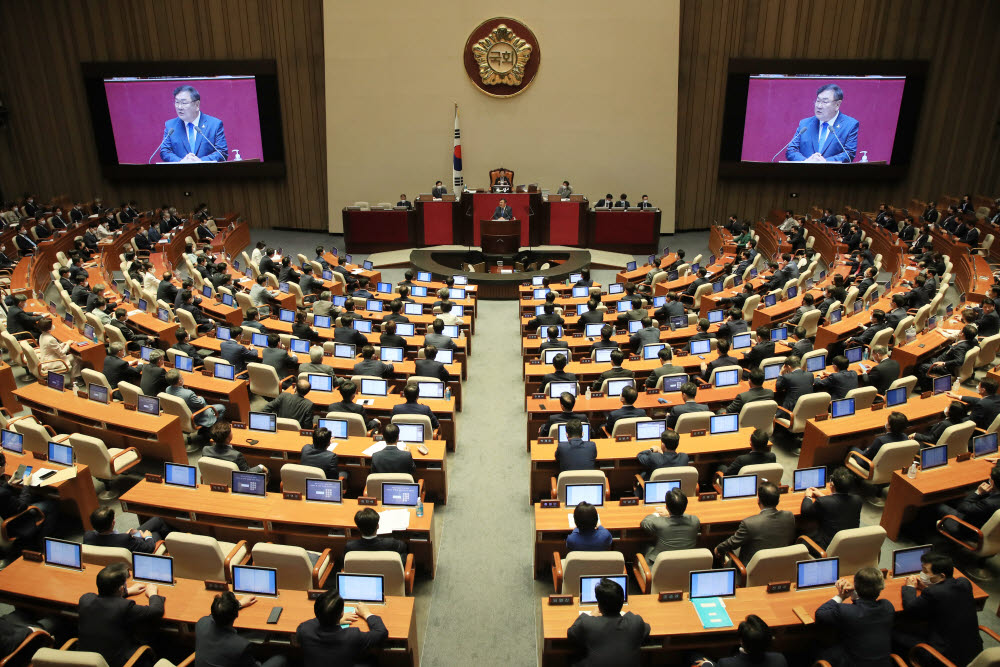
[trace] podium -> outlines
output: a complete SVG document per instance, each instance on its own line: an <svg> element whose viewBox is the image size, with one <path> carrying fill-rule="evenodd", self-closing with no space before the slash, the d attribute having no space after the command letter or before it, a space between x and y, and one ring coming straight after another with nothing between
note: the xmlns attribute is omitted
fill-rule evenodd
<svg viewBox="0 0 1000 667"><path fill-rule="evenodd" d="M482 250L486 254L504 255L517 253L520 246L521 228L521 221L516 219L508 220L497 220L481 219L480 224L480 237Z"/></svg>

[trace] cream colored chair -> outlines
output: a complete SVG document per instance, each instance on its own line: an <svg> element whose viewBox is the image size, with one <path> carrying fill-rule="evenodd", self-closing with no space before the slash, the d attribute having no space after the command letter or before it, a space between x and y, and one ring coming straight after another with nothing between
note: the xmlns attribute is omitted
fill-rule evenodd
<svg viewBox="0 0 1000 667"><path fill-rule="evenodd" d="M810 559L809 552L804 544L797 544L786 547L758 550L746 565L731 551L728 556L732 563L736 568L746 587L763 586L775 581L794 581L796 577L797 562Z"/></svg>
<svg viewBox="0 0 1000 667"><path fill-rule="evenodd" d="M562 472L556 477L551 477L551 498L556 499L565 504L566 500L566 486L573 484L602 484L605 488L605 498L610 499L610 490L607 478L604 472L600 470L577 470L575 471L566 471Z"/></svg>
<svg viewBox="0 0 1000 667"><path fill-rule="evenodd" d="M8 356L8 363L12 366L25 368L26 366L20 344L16 338L4 329L0 333L0 337L3 341L4 348L6 349Z"/></svg>
<svg viewBox="0 0 1000 667"><path fill-rule="evenodd" d="M284 545L265 542L259 542L251 549L253 566L273 568L277 570L277 579L282 589L301 590L299 591L324 588L328 577L334 570L334 563L329 547L321 553L308 551L300 546Z"/></svg>
<svg viewBox="0 0 1000 667"><path fill-rule="evenodd" d="M392 551L354 551L344 554L344 566L342 572L346 574L360 574L379 575L383 576L384 594L390 596L404 596L412 594L415 573L412 553L408 554L404 565L399 553Z"/></svg>
<svg viewBox="0 0 1000 667"><path fill-rule="evenodd" d="M893 340L896 345L903 345L906 341L905 335L908 328L914 324L915 320L915 316L907 316L902 318L893 330Z"/></svg>
<svg viewBox="0 0 1000 667"><path fill-rule="evenodd" d="M885 529L878 525L874 525L850 529L844 529L837 532L825 550L809 537L804 535L798 538L798 542L805 545L809 550L812 557L817 558L838 557L840 577L853 575L865 567L878 567L882 545L887 535Z"/></svg>
<svg viewBox="0 0 1000 667"><path fill-rule="evenodd" d="M276 427L277 431L291 431L298 432L302 430L300 422L294 419L277 417L276 420Z"/></svg>
<svg viewBox="0 0 1000 667"><path fill-rule="evenodd" d="M653 420L649 417L633 417L619 419L615 422L611 436L613 438L620 436L629 436L634 439L636 436L636 424L640 422L647 422Z"/></svg>
<svg viewBox="0 0 1000 667"><path fill-rule="evenodd" d="M806 421L818 415L828 413L831 400L830 394L826 392L816 392L803 395L798 398L792 412L779 406L778 413L784 416L774 418L774 424L782 426L792 434L800 434L804 432Z"/></svg>
<svg viewBox="0 0 1000 667"><path fill-rule="evenodd" d="M759 305L761 301L761 296L758 294L752 294L745 300L742 312L742 318L748 322L752 320L752 315Z"/></svg>
<svg viewBox="0 0 1000 667"><path fill-rule="evenodd" d="M759 365L759 369L766 372L766 368L772 366L783 366L787 358L783 356L779 356L777 357L773 357L762 359Z"/></svg>
<svg viewBox="0 0 1000 667"><path fill-rule="evenodd" d="M117 388L122 397L122 402L131 405L137 405L138 401L138 397L142 394L141 388L135 385L124 381L120 381Z"/></svg>
<svg viewBox="0 0 1000 667"><path fill-rule="evenodd" d="M741 409L739 415L739 424L740 428L752 428L764 430L770 435L773 431L774 425L774 417L776 413L778 405L774 400L763 400L745 404Z"/></svg>
<svg viewBox="0 0 1000 667"><path fill-rule="evenodd" d="M896 388L905 387L907 390L906 394L908 399L912 395L917 383L917 376L909 375L897 379L892 382L889 387L890 390Z"/></svg>
<svg viewBox="0 0 1000 667"><path fill-rule="evenodd" d="M304 496L306 489L306 479L326 479L325 473L321 468L299 464L287 463L280 468L281 486L282 491L302 493Z"/></svg>
<svg viewBox="0 0 1000 667"><path fill-rule="evenodd" d="M857 476L873 484L880 485L888 484L894 471L900 470L909 467L920 448L918 442L908 440L883 445L873 460L869 460L859 453L855 452L849 452L845 460L845 466ZM867 470L863 464L868 464ZM878 501L872 501L877 505Z"/></svg>
<svg viewBox="0 0 1000 667"><path fill-rule="evenodd" d="M697 469L693 466L676 466L659 468L652 471L649 482L678 480L682 483L680 487L684 495L689 497L697 495L698 491L698 482L699 474ZM638 485L642 488L645 482L642 479L641 475L636 475Z"/></svg>
<svg viewBox="0 0 1000 667"><path fill-rule="evenodd" d="M815 336L818 328L818 324L821 314L821 312L817 309L806 313L799 319L799 326L803 326L806 331L806 337L811 338Z"/></svg>
<svg viewBox="0 0 1000 667"><path fill-rule="evenodd" d="M980 346L976 346L966 352L964 361L958 372L957 377L959 383L966 383L971 379L974 373L975 363L981 350Z"/></svg>
<svg viewBox="0 0 1000 667"><path fill-rule="evenodd" d="M689 592L690 586L690 571L712 569L713 563L713 554L709 549L700 548L660 552L651 568L642 553L637 553L633 571L641 593L656 595L663 591L678 591Z"/></svg>
<svg viewBox="0 0 1000 667"><path fill-rule="evenodd" d="M980 350L974 366L978 369L991 367L1000 349L1000 334L996 334L985 338L980 342Z"/></svg>
<svg viewBox="0 0 1000 667"><path fill-rule="evenodd" d="M38 649L30 659L31 664L35 667L108 667L108 663L99 653L74 650L70 647L76 644L77 639L70 639L60 650L46 647ZM154 659L153 651L149 645L143 645L135 651L123 667L134 667L138 664L145 664L150 662ZM166 660L159 660L153 667L173 667L172 663ZM189 667L194 661L194 653L177 667Z"/></svg>
<svg viewBox="0 0 1000 667"><path fill-rule="evenodd" d="M936 525L939 533L952 542L967 555L979 560L979 566L972 568L963 567L962 571L967 575L977 580L986 580L992 577L991 572L982 566L985 560L1000 552L1000 510L997 510L986 522L981 529L953 515L948 515L938 521ZM962 527L961 537L956 537L942 527L944 520L952 520Z"/></svg>
<svg viewBox="0 0 1000 667"><path fill-rule="evenodd" d="M279 378L275 368L269 365L251 362L247 364L247 369L249 373L249 389L252 395L262 396L273 399L278 397L281 393L281 383L288 380L295 380L294 375L283 378Z"/></svg>
<svg viewBox="0 0 1000 667"><path fill-rule="evenodd" d="M141 462L141 455L135 447L121 448L108 448L103 441L98 438L77 433L69 434L68 442L73 447L76 461L89 467L92 476L104 481L105 490L97 496L102 501L117 500L118 492L114 487L115 483L123 475Z"/></svg>
<svg viewBox="0 0 1000 667"><path fill-rule="evenodd" d="M729 366L725 366L714 368L711 372L708 379L708 384L715 385L715 378L717 373L721 371L729 371L734 370L738 373L737 377L741 379L742 367L737 365L731 365Z"/></svg>
<svg viewBox="0 0 1000 667"><path fill-rule="evenodd" d="M236 463L213 457L203 456L199 460L197 464L202 484L219 484L229 487L232 482L232 472L238 472L239 468Z"/></svg>
<svg viewBox="0 0 1000 667"><path fill-rule="evenodd" d="M970 440L974 434L976 427L975 422L970 420L951 426L945 429L937 441L936 445L947 445L948 458L953 458L961 454L968 453Z"/></svg>
<svg viewBox="0 0 1000 667"><path fill-rule="evenodd" d="M110 326L105 329L106 344L116 343L122 344L123 348L127 348L127 343L121 331L116 326Z"/></svg>
<svg viewBox="0 0 1000 667"><path fill-rule="evenodd" d="M425 440L438 438L439 433L433 429L430 418L426 415L410 415L398 414L392 416L391 423L398 424L418 424L422 426Z"/></svg>
<svg viewBox="0 0 1000 667"><path fill-rule="evenodd" d="M926 327L927 321L930 315L931 311L930 303L929 303L917 309L914 315L913 326L918 333L922 331Z"/></svg>
<svg viewBox="0 0 1000 667"><path fill-rule="evenodd" d="M131 570L132 564L132 553L129 549L122 547L101 547L84 543L82 546L82 562L103 567L118 563L128 566Z"/></svg>
<svg viewBox="0 0 1000 667"><path fill-rule="evenodd" d="M855 411L869 409L872 405L877 395L877 387L858 387L847 392L844 398L853 398L855 402Z"/></svg>
<svg viewBox="0 0 1000 667"><path fill-rule="evenodd" d="M82 368L81 371L82 378L88 385L95 384L102 386L108 389L109 396L113 390L105 375L101 372L86 368Z"/></svg>
<svg viewBox="0 0 1000 667"><path fill-rule="evenodd" d="M39 361L36 350L31 344L26 341L20 341L22 356L29 374L35 377L42 383L46 380L48 372L52 371L61 374L68 375L70 371L69 366L63 361L59 359L50 360L43 362Z"/></svg>
<svg viewBox="0 0 1000 667"><path fill-rule="evenodd" d="M675 424L674 430L679 434L689 433L695 430L704 429L706 430L710 428L710 421L714 413L707 411L700 412L686 413L679 416Z"/></svg>
<svg viewBox="0 0 1000 667"><path fill-rule="evenodd" d="M382 488L384 484L403 483L414 483L414 479L411 474L403 473L370 473L365 481L364 496L374 498L381 502L383 492Z"/></svg>
<svg viewBox="0 0 1000 667"><path fill-rule="evenodd" d="M171 414L179 418L182 431L187 437L198 432L199 428L193 420L195 416L206 410L215 410L211 405L207 405L196 412L192 414L186 402L179 398L161 391L157 396L160 400L161 413ZM189 437L188 449L193 451L192 449L195 445L191 442Z"/></svg>
<svg viewBox="0 0 1000 667"><path fill-rule="evenodd" d="M66 435L57 435L51 426L38 422L36 417L31 416L31 418L10 420L10 428L23 436L23 451L46 455L48 451L48 445L49 441L64 442L70 437Z"/></svg>
<svg viewBox="0 0 1000 667"><path fill-rule="evenodd" d="M844 300L845 316L853 313L854 302L855 302L859 295L859 289L855 286L851 286L848 290Z"/></svg>
<svg viewBox="0 0 1000 667"><path fill-rule="evenodd" d="M176 312L177 319L182 327L188 334L192 340L198 337L198 326L192 314L183 308L179 308Z"/></svg>
<svg viewBox="0 0 1000 667"><path fill-rule="evenodd" d="M346 420L348 424L348 437L365 437L367 433L366 425L363 419L360 415L355 413L331 411L326 414L326 419L333 419Z"/></svg>
<svg viewBox="0 0 1000 667"><path fill-rule="evenodd" d="M250 553L245 539L236 543L222 542L212 537L177 531L172 531L164 540L168 554L173 558L174 574L177 579L224 581L232 582L232 566L246 564L249 560Z"/></svg>
<svg viewBox="0 0 1000 667"><path fill-rule="evenodd" d="M559 594L579 596L580 592L580 576L614 575L626 573L624 556L621 552L615 551L591 552L574 551L567 554L566 558L561 558L559 552L554 552L552 572L554 590Z"/></svg>
<svg viewBox="0 0 1000 667"><path fill-rule="evenodd" d="M743 466L739 471L739 475L756 475L758 488L763 482L769 482L780 487L782 477L784 470L780 463L766 463L764 464L755 464Z"/></svg>

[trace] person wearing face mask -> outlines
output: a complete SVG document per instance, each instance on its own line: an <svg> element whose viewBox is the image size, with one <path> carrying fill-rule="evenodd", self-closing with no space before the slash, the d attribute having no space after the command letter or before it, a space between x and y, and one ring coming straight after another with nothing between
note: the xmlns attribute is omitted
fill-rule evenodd
<svg viewBox="0 0 1000 667"><path fill-rule="evenodd" d="M7 248L6 244L0 244L0 269L6 269L13 268L17 263L7 255Z"/></svg>
<svg viewBox="0 0 1000 667"><path fill-rule="evenodd" d="M984 648L978 628L977 606L973 596L972 586L967 578L954 578L954 567L951 557L929 551L921 556L922 570L919 575L911 575L907 577L901 592L904 612L911 617L925 622L924 632L918 635L895 630L893 634L893 641L899 653L905 655L918 643L929 644L956 665L966 665Z"/></svg>
<svg viewBox="0 0 1000 667"><path fill-rule="evenodd" d="M954 508L944 503L937 506L937 514L940 518L938 527L959 538L968 537L970 531L953 519L957 519L976 528L981 528L994 514L1000 507L1000 465L995 465L991 470L989 479L985 481L969 494Z"/></svg>
<svg viewBox="0 0 1000 667"><path fill-rule="evenodd" d="M655 208L649 200L648 195L643 194L641 200L638 205L639 209L650 209Z"/></svg>

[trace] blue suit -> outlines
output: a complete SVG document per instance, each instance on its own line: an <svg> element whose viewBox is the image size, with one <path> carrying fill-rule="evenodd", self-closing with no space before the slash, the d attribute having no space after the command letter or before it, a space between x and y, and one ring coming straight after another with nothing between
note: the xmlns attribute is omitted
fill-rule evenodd
<svg viewBox="0 0 1000 667"><path fill-rule="evenodd" d="M835 120L835 125L829 129L823 146L819 146L820 121L814 115L799 122L795 137L786 149L786 158L790 161L803 161L815 153L819 153L829 162L852 162L857 151L857 139L859 128L859 121L841 113Z"/></svg>
<svg viewBox="0 0 1000 667"><path fill-rule="evenodd" d="M497 206L494 211L492 219L496 220L500 218L505 218L509 220L513 218L512 209L509 205L504 207Z"/></svg>
<svg viewBox="0 0 1000 667"><path fill-rule="evenodd" d="M227 161L228 151L223 124L220 119L202 113L198 123L201 133L195 130L195 142L193 148L190 144L187 135L186 123L177 117L165 122L164 137L160 152L161 159L166 162L180 162L188 153L192 153L204 161ZM219 152L214 149L206 137L215 145ZM167 136L172 128L173 133Z"/></svg>

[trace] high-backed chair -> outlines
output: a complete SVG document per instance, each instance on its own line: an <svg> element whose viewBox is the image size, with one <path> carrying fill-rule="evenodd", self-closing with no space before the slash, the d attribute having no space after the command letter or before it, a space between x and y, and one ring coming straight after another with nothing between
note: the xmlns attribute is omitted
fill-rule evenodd
<svg viewBox="0 0 1000 667"><path fill-rule="evenodd" d="M987 337L980 341L980 350L975 363L976 369L991 367L1000 349L1000 333Z"/></svg>
<svg viewBox="0 0 1000 667"><path fill-rule="evenodd" d="M193 315L183 308L179 308L176 312L177 319L185 331L186 331L192 340L198 337L198 327Z"/></svg>
<svg viewBox="0 0 1000 667"><path fill-rule="evenodd" d="M969 442L975 431L976 427L975 422L968 420L967 421L948 427L943 431L936 444L937 445L948 445L948 457L952 458L969 451Z"/></svg>
<svg viewBox="0 0 1000 667"><path fill-rule="evenodd" d="M747 321L751 321L753 312L758 306L760 304L761 298L759 294L753 294L748 297L744 303L742 314L743 319Z"/></svg>
<svg viewBox="0 0 1000 667"><path fill-rule="evenodd" d="M409 473L370 473L366 479L364 490L364 496L375 498L381 502L383 485L387 483L414 483L414 478Z"/></svg>
<svg viewBox="0 0 1000 667"><path fill-rule="evenodd" d="M103 501L115 500L118 496L118 492L114 487L114 483L125 473L136 466L141 462L141 455L135 447L121 448L108 448L103 441L98 438L77 433L69 434L68 441L73 448L78 462L87 465L92 475L104 482L105 490L97 496Z"/></svg>
<svg viewBox="0 0 1000 667"><path fill-rule="evenodd" d="M63 442L68 439L68 435L57 435L51 426L38 422L34 416L29 419L19 419L11 420L10 425L13 430L23 436L23 451L46 455L48 454L48 441Z"/></svg>
<svg viewBox="0 0 1000 667"><path fill-rule="evenodd" d="M859 387L848 391L844 398L853 398L855 402L855 410L858 411L870 408L878 394L876 387Z"/></svg>
<svg viewBox="0 0 1000 667"><path fill-rule="evenodd" d="M575 471L566 471L562 472L556 477L551 477L551 499L557 499L564 504L566 501L566 486L572 484L602 484L605 488L605 499L610 498L610 490L607 478L604 472L600 470L577 470Z"/></svg>
<svg viewBox="0 0 1000 667"><path fill-rule="evenodd" d="M633 571L641 593L656 595L663 591L679 591L690 592L690 571L711 569L713 565L713 554L709 549L700 548L672 551L660 551L651 567L642 553L637 553Z"/></svg>
<svg viewBox="0 0 1000 667"><path fill-rule="evenodd" d="M806 422L817 415L828 413L832 397L826 392L816 392L800 396L791 412L781 406L777 410L784 416L774 418L775 425L780 425L793 434L800 434L804 432Z"/></svg>
<svg viewBox="0 0 1000 667"><path fill-rule="evenodd" d="M390 551L352 551L345 554L342 573L382 575L385 595L396 596L403 596L412 594L415 571L413 563L414 558L412 553L407 554L405 564L398 552Z"/></svg>
<svg viewBox="0 0 1000 667"><path fill-rule="evenodd" d="M282 382L296 379L294 375L283 378L279 378L275 368L269 365L251 362L247 364L247 369L249 373L249 389L252 394L273 399L280 395Z"/></svg>
<svg viewBox="0 0 1000 667"><path fill-rule="evenodd" d="M326 419L339 419L346 420L348 424L348 437L364 437L367 433L366 425L363 419L360 415L355 413L331 411L326 414Z"/></svg>
<svg viewBox="0 0 1000 667"><path fill-rule="evenodd" d="M780 487L782 476L784 471L783 466L779 463L765 463L761 464L746 465L741 468L739 474L742 475L756 475L758 487L765 482L769 482Z"/></svg>
<svg viewBox="0 0 1000 667"><path fill-rule="evenodd" d="M964 383L970 380L974 373L975 367L975 363L981 350L980 346L976 346L966 352L963 364L958 370L957 377L959 383Z"/></svg>
<svg viewBox="0 0 1000 667"><path fill-rule="evenodd" d="M82 378L88 385L95 384L107 388L110 396L112 388L106 377L102 372L87 368L83 368L81 371Z"/></svg>
<svg viewBox="0 0 1000 667"><path fill-rule="evenodd" d="M908 398L912 395L917 383L917 376L909 375L898 378L891 383L889 389L904 387L908 388L906 394Z"/></svg>
<svg viewBox="0 0 1000 667"><path fill-rule="evenodd" d="M198 432L199 428L193 420L195 416L206 410L213 410L212 405L207 405L194 413L191 413L190 409L185 401L177 397L165 392L160 392L157 396L160 400L161 411L179 417L182 432L187 435L193 434Z"/></svg>
<svg viewBox="0 0 1000 667"><path fill-rule="evenodd" d="M119 381L117 389L120 393L122 397L122 402L131 405L137 405L138 401L138 397L142 394L141 388L133 384L123 381Z"/></svg>
<svg viewBox="0 0 1000 667"><path fill-rule="evenodd" d="M104 547L92 545L84 543L82 546L82 562L88 564L97 565L102 567L118 563L132 567L132 553L129 549L122 547Z"/></svg>
<svg viewBox="0 0 1000 667"><path fill-rule="evenodd" d="M579 596L580 592L580 576L614 575L626 573L623 553L616 551L586 552L574 551L567 554L566 558L561 558L559 552L554 552L552 573L554 590L559 594Z"/></svg>
<svg viewBox="0 0 1000 667"><path fill-rule="evenodd" d="M224 581L232 582L232 566L245 564L249 561L250 553L245 539L236 543L220 542L213 537L177 531L172 531L164 540L169 555L173 557L174 573L178 579L186 579Z"/></svg>
<svg viewBox="0 0 1000 667"><path fill-rule="evenodd" d="M324 588L328 577L334 569L334 563L329 547L321 553L308 551L299 546L275 544L266 542L258 542L251 550L253 566L275 568L282 589L305 590Z"/></svg>
<svg viewBox="0 0 1000 667"><path fill-rule="evenodd" d="M627 435L634 439L636 436L636 423L641 422L653 421L650 417L634 417L618 419L615 423L610 437L614 438Z"/></svg>
<svg viewBox="0 0 1000 667"><path fill-rule="evenodd" d="M849 452L845 460L845 466L857 476L873 484L880 485L888 484L894 471L909 467L919 449L919 442L907 440L883 445L874 459L870 460L856 452Z"/></svg>
<svg viewBox="0 0 1000 667"><path fill-rule="evenodd" d="M806 336L811 338L815 336L818 328L818 324L821 314L821 312L817 309L803 314L799 321L799 325L804 327L806 331Z"/></svg>
<svg viewBox="0 0 1000 667"><path fill-rule="evenodd" d="M197 466L203 484L223 484L228 487L232 484L232 472L240 470L236 463L218 458L204 456L199 459Z"/></svg>
<svg viewBox="0 0 1000 667"><path fill-rule="evenodd" d="M730 553L729 558L737 569L746 587L761 586L777 581L794 581L796 576L796 563L805 560L810 560L809 552L804 544L797 544L785 547L758 550L745 566L735 554Z"/></svg>
<svg viewBox="0 0 1000 667"><path fill-rule="evenodd" d="M936 523L938 532L953 543L966 554L978 560L981 566L970 568L962 568L963 572L969 576L981 580L991 579L992 574L981 565L986 559L1000 552L1000 510L997 510L980 529L973 525L953 515L947 515ZM946 520L952 520L962 527L961 537L957 537L944 528L941 524Z"/></svg>
<svg viewBox="0 0 1000 667"><path fill-rule="evenodd" d="M321 468L299 464L287 463L280 468L281 486L281 491L294 492L305 494L307 479L326 479L325 473Z"/></svg>
<svg viewBox="0 0 1000 667"><path fill-rule="evenodd" d="M41 629L37 629L32 631L8 654L0 662L5 667L26 667L30 664L39 665L43 663L35 659L41 651L50 651L54 641L53 637L47 632Z"/></svg>
<svg viewBox="0 0 1000 667"><path fill-rule="evenodd" d="M22 352L22 356L29 374L35 377L40 381L44 381L50 371L66 375L70 372L68 365L61 359L48 360L44 362L40 362L35 349L29 342L21 340L20 344Z"/></svg>
<svg viewBox="0 0 1000 667"><path fill-rule="evenodd" d="M697 468L690 466L678 466L658 468L652 471L649 481L655 482L660 481L678 480L682 483L680 487L685 496L693 496L697 494L698 490L698 482L699 474ZM640 487L645 484L640 475L637 475L637 482Z"/></svg>
<svg viewBox="0 0 1000 667"><path fill-rule="evenodd" d="M707 411L701 412L692 412L681 414L678 418L675 424L674 429L678 434L689 433L695 430L710 428L710 420L714 413Z"/></svg>
<svg viewBox="0 0 1000 667"><path fill-rule="evenodd" d="M914 324L915 320L915 316L906 316L899 321L893 331L893 339L896 345L902 345L906 343L905 335L908 328Z"/></svg>
<svg viewBox="0 0 1000 667"><path fill-rule="evenodd" d="M767 400L763 401L756 401L746 404L741 408L738 419L740 428L754 428L766 431L769 435L773 432L774 424L774 418L778 405L774 400Z"/></svg>
<svg viewBox="0 0 1000 667"><path fill-rule="evenodd" d="M886 537L886 530L878 525L839 530L825 550L809 537L804 535L799 537L798 542L804 544L809 550L812 557L817 558L838 557L840 576L849 576L866 567L878 567L882 545Z"/></svg>
<svg viewBox="0 0 1000 667"><path fill-rule="evenodd" d="M31 665L35 667L109 667L107 663L100 653L74 650L68 648L78 640L72 639L59 650L52 648L45 647L38 649L34 656L30 658ZM151 647L147 645L143 645L133 653L129 660L125 663L124 667L134 667L145 657L148 663L153 661L153 655ZM156 667L160 667L158 662Z"/></svg>
<svg viewBox="0 0 1000 667"><path fill-rule="evenodd" d="M439 432L434 430L429 416L425 415L414 415L398 414L391 417L391 423L398 424L417 424L422 425L425 439L433 439L439 436Z"/></svg>
<svg viewBox="0 0 1000 667"><path fill-rule="evenodd" d="M276 429L279 431L292 431L299 432L302 428L300 423L297 419L277 417L276 420Z"/></svg>

